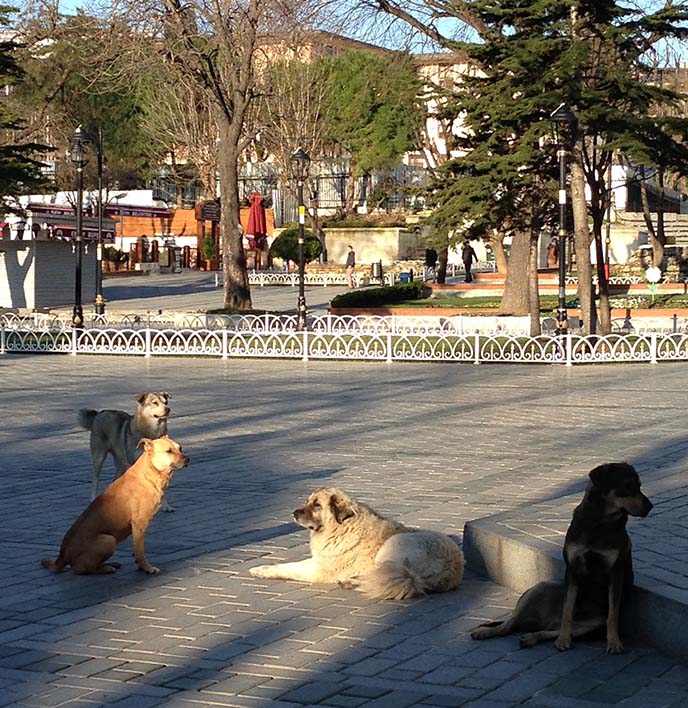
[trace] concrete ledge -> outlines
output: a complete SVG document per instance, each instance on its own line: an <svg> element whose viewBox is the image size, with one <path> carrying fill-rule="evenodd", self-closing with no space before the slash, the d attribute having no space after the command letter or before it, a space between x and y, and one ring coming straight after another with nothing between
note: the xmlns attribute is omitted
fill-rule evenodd
<svg viewBox="0 0 688 708"><path fill-rule="evenodd" d="M559 538L542 538L518 530L519 525L532 522L520 518L513 512L506 513L469 522L464 527L463 548L467 566L472 570L520 593L540 581L562 579L564 574L564 563L562 557L563 531ZM622 636L651 644L660 650L684 661L688 653L688 596L686 592L657 581L636 571L635 576L636 587L632 596L625 604L622 622ZM532 511L528 514L528 519L532 519Z"/></svg>

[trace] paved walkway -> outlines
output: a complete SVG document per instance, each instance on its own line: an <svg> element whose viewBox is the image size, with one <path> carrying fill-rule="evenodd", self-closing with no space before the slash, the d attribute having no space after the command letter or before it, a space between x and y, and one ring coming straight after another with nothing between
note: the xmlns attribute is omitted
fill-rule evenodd
<svg viewBox="0 0 688 708"><path fill-rule="evenodd" d="M261 361L7 355L0 357L0 501L2 568L0 575L0 706L117 706L121 708L225 706L292 708L309 705L329 706L506 708L517 706L653 708L688 706L688 667L650 647L631 640L624 655L607 656L602 642L584 642L560 655L550 643L520 651L515 637L473 643L466 631L481 620L503 615L517 599L513 592L468 573L461 590L412 602L378 603L335 587L253 579L247 571L253 565L307 555L307 533L291 522L290 512L317 486L336 485L402 522L461 534L465 522L581 492L587 472L601 461L625 459L637 465L656 510L646 519L629 522L631 535L660 566L664 556L676 577L688 578L685 465L688 443L682 424L686 367L682 364L583 367L497 366ZM56 555L64 532L88 502L91 472L86 433L74 422L80 406L131 409L137 392L163 389L173 393L171 431L193 458L190 466L176 474L169 496L178 511L157 516L148 534L147 555L163 572L155 578L136 573L128 541L115 554L124 567L114 576L51 575L39 565L40 558Z"/></svg>
<svg viewBox="0 0 688 708"><path fill-rule="evenodd" d="M162 310L194 311L222 308L223 304L223 287L216 285L216 274L185 271L183 273L142 276L121 276L104 279L103 290L107 308L119 311L153 311ZM253 306L257 309L275 311L296 312L298 288L287 286L253 286L251 290ZM334 296L347 290L344 286L306 286L305 293L308 311L321 314L326 311L330 301Z"/></svg>

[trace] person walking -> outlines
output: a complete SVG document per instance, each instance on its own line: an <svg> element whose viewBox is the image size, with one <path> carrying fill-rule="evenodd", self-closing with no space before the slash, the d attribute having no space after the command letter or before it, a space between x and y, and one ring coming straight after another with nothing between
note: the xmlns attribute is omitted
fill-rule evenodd
<svg viewBox="0 0 688 708"><path fill-rule="evenodd" d="M346 276L347 284L349 288L354 288L353 278L353 274L355 269L355 252L352 246L348 244L348 251L346 261Z"/></svg>
<svg viewBox="0 0 688 708"><path fill-rule="evenodd" d="M475 252L470 243L469 239L465 239L463 243L462 252L462 260L464 264L466 276L464 282L468 283L473 281L473 278L471 270L473 262L478 260Z"/></svg>
<svg viewBox="0 0 688 708"><path fill-rule="evenodd" d="M554 268L558 267L559 248L558 239L554 236L547 247L547 268Z"/></svg>

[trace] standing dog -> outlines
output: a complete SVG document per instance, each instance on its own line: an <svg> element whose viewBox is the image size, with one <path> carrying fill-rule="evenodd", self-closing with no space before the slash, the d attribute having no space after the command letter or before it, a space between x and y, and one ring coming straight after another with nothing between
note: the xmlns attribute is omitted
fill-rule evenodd
<svg viewBox="0 0 688 708"><path fill-rule="evenodd" d="M532 646L542 640L556 638L555 647L561 651L571 648L573 637L580 637L606 626L607 652L614 654L623 652L624 647L619 635L619 617L622 597L633 585L631 542L626 530L628 515L645 518L654 506L642 492L639 478L633 466L626 463L610 463L598 466L591 471L583 500L576 508L565 538L563 554L566 567L565 582L543 582L524 592L509 619L476 627L470 634L474 640L525 632L520 639L521 647Z"/></svg>
<svg viewBox="0 0 688 708"><path fill-rule="evenodd" d="M105 563L115 552L117 544L132 535L135 560L139 568L149 574L156 574L160 571L146 560L144 549L145 534L150 523L160 509L164 492L175 470L187 466L189 458L182 453L182 448L167 436L155 440L145 439L141 440L144 452L132 466L108 486L105 491L93 500L68 531L62 542L60 552L56 560L44 559L42 565L53 572L59 572L69 565L76 574L102 574L115 572L120 566L118 562Z"/></svg>
<svg viewBox="0 0 688 708"><path fill-rule="evenodd" d="M138 443L143 438L155 439L167 434L167 424L170 412L169 403L170 395L166 393L149 392L136 396L137 408L134 415L118 410L103 410L81 409L78 414L80 426L91 431L90 444L93 467L93 474L91 500L96 499L102 466L109 452L112 456L117 476L121 475L138 457ZM163 511L174 511L163 497Z"/></svg>
<svg viewBox="0 0 688 708"><path fill-rule="evenodd" d="M312 493L303 507L293 512L294 519L310 531L311 558L299 562L253 567L249 572L255 577L304 581L314 583L338 583L343 587L359 589L372 598L401 600L432 592L442 592L457 589L463 577L463 556L460 547L446 535L432 531L409 529L400 523L385 519L367 506L354 500L337 488L321 488Z"/></svg>

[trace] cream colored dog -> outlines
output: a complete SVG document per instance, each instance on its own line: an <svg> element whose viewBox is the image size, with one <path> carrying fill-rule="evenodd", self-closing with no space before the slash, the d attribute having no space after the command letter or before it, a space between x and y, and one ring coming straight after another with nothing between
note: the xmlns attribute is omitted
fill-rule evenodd
<svg viewBox="0 0 688 708"><path fill-rule="evenodd" d="M315 583L337 582L343 587L355 588L376 599L402 600L433 592L442 592L457 589L463 577L463 555L459 546L446 535L432 531L411 529L398 522L385 519L367 506L354 500L337 488L321 488L312 493L303 507L293 512L295 520L310 531L311 558L298 562L254 567L249 571L254 577L293 580Z"/></svg>

